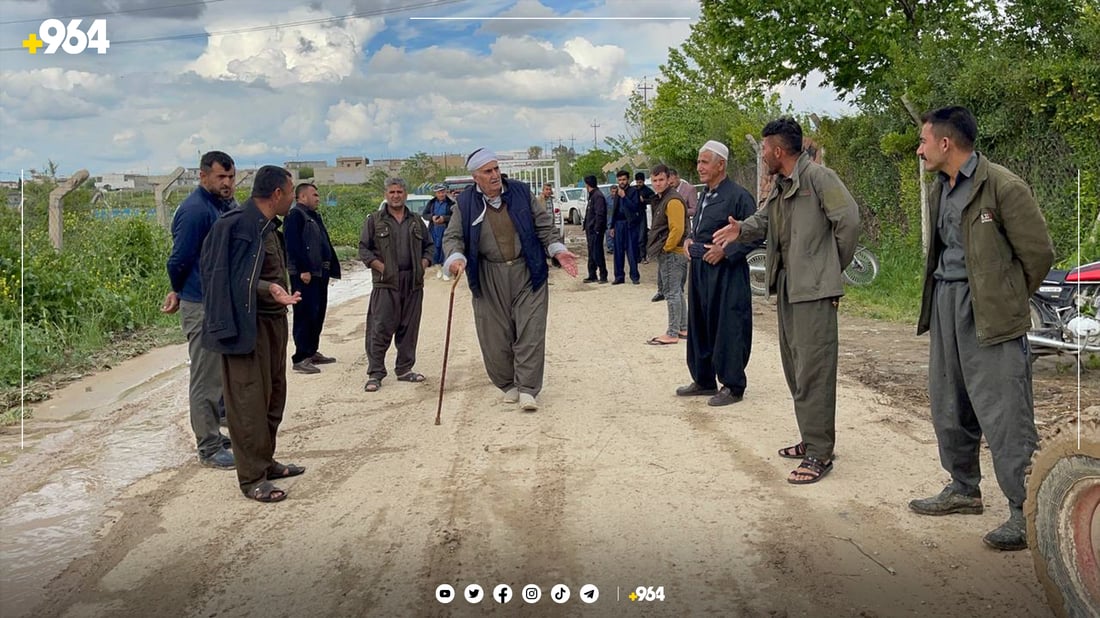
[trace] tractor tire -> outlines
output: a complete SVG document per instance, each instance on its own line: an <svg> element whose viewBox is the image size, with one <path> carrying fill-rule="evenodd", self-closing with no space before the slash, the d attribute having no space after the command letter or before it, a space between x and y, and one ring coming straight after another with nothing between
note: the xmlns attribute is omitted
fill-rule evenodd
<svg viewBox="0 0 1100 618"><path fill-rule="evenodd" d="M1100 617L1100 434L1091 430L1081 438L1079 449L1076 432L1063 432L1052 439L1034 454L1027 483L1027 497L1024 510L1027 526L1028 546L1031 551L1037 576L1044 590L1051 608L1058 617ZM1085 425L1091 427L1094 423L1086 421Z"/></svg>

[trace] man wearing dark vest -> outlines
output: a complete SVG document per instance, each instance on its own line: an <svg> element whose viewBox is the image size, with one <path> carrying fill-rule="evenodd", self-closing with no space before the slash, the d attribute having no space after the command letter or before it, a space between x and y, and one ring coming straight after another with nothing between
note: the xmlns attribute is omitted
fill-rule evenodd
<svg viewBox="0 0 1100 618"><path fill-rule="evenodd" d="M688 268L688 257L684 246L689 226L685 202L676 189L670 185L670 169L660 163L651 170L651 178L657 199L653 206L652 228L648 238L647 255L658 262L658 287L668 305L668 327L664 336L654 337L647 342L651 345L663 345L676 344L687 337L687 307L684 295L684 289Z"/></svg>
<svg viewBox="0 0 1100 618"><path fill-rule="evenodd" d="M478 148L467 159L467 166L476 183L462 192L444 236L445 269L457 277L465 270L472 295L475 324L486 370L492 383L504 393L504 401L512 403L519 402L524 411L538 410L537 397L543 385L546 322L548 306L548 257L555 259L570 276L577 276L576 256L565 248L549 213L534 202L529 185L518 181L502 179L497 156L487 148Z"/></svg>
<svg viewBox="0 0 1100 618"><path fill-rule="evenodd" d="M730 219L743 220L755 212L755 202L749 192L726 176L728 149L724 144L711 140L699 150L697 168L700 178L706 185L706 192L700 202L686 247L691 263L688 307L690 324L687 360L693 383L676 389L679 396L709 396L708 406L725 406L741 401L747 385L745 369L750 356L752 339L751 291L746 256L756 245L731 243L723 247L713 242L712 235Z"/></svg>

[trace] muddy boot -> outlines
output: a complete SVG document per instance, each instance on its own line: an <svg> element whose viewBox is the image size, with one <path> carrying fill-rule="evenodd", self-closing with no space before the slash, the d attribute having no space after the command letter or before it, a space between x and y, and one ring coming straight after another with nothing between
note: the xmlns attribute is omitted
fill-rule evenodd
<svg viewBox="0 0 1100 618"><path fill-rule="evenodd" d="M936 516L952 514L982 514L983 508L980 491L976 491L973 495L968 495L955 491L949 484L937 496L921 499L916 499L909 502L909 507L912 511L924 515L932 515Z"/></svg>
<svg viewBox="0 0 1100 618"><path fill-rule="evenodd" d="M1010 508L1010 517L1006 522L986 535L983 540L989 546L1002 551L1015 551L1027 549L1027 538L1026 527L1022 509Z"/></svg>

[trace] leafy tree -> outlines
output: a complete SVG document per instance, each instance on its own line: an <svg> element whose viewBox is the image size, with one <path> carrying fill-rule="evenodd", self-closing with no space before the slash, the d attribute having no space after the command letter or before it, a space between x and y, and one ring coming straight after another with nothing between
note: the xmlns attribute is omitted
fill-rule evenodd
<svg viewBox="0 0 1100 618"><path fill-rule="evenodd" d="M314 177L314 169L308 166L304 166L298 170L299 174L299 179L303 180L310 179Z"/></svg>
<svg viewBox="0 0 1100 618"><path fill-rule="evenodd" d="M543 152L543 148L537 145L533 145L527 149L528 159L541 159Z"/></svg>
<svg viewBox="0 0 1100 618"><path fill-rule="evenodd" d="M601 183L605 181L606 176L602 170L603 166L617 159L621 156L610 151L601 149L593 149L582 155L577 157L572 166L572 174L575 179L579 180L588 175L594 175Z"/></svg>
<svg viewBox="0 0 1100 618"><path fill-rule="evenodd" d="M443 176L442 171L439 166L431 156L424 152L418 152L404 162L400 169L400 175L406 182L409 187L413 187L431 181L439 181Z"/></svg>

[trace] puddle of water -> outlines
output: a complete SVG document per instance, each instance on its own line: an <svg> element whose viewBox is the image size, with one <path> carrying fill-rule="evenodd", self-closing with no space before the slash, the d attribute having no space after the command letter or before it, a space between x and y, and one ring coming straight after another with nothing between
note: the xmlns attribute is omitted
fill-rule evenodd
<svg viewBox="0 0 1100 618"><path fill-rule="evenodd" d="M187 374L176 371L187 362L186 345L164 347L123 363L116 368L70 385L36 408L30 423L64 421L65 427L42 437L28 457L45 457L65 461L38 489L24 493L0 511L0 615L9 618L28 615L45 597L46 586L74 560L87 554L96 543L96 534L105 522L105 512L113 500L128 486L147 475L179 465L194 458L189 426L183 430L176 415L187 415ZM351 270L330 288L329 307L367 295L372 288L369 269ZM87 434L104 423L119 423L105 438L88 439ZM136 411L122 421L115 412L126 402L134 403ZM18 474L18 461L1 471L5 474Z"/></svg>
<svg viewBox="0 0 1100 618"><path fill-rule="evenodd" d="M0 530L4 531L0 545L0 587L3 591L3 615L8 616L23 616L43 600L46 585L66 568L72 560L87 554L96 540L96 532L103 525L106 506L127 486L151 473L180 464L192 455L179 450L180 438L178 427L163 416L171 410L164 410L156 417L134 418L117 429L107 441L93 447L97 449L96 456L84 465L67 466L56 472L49 482L34 492L26 493L0 513Z"/></svg>

